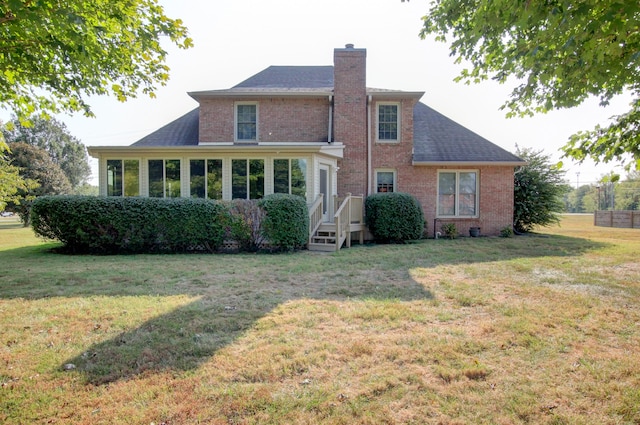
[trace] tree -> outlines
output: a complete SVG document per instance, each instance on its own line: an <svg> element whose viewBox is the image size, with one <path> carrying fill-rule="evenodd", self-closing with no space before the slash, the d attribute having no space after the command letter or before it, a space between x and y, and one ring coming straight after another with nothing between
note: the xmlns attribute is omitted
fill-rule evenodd
<svg viewBox="0 0 640 425"><path fill-rule="evenodd" d="M45 195L51 195L70 194L72 189L68 179L60 167L52 161L48 153L42 149L33 146L23 142L11 143L11 153L9 157L11 164L19 169L20 176L27 182L31 183L19 189L18 192L19 198L17 202L12 202L8 207L19 214L25 226L28 226L30 222L30 212L31 202L35 197ZM33 182L37 182L34 186Z"/></svg>
<svg viewBox="0 0 640 425"><path fill-rule="evenodd" d="M0 133L0 211L4 210L8 203L14 204L19 203L20 196L18 192L27 189L27 183L19 174L20 169L17 167L10 164L8 160L7 155L10 151L7 145L2 139L2 135Z"/></svg>
<svg viewBox="0 0 640 425"><path fill-rule="evenodd" d="M638 23L640 14L640 1L588 0L578 2L567 0L529 1L435 0L423 20L422 38L432 35L441 42L451 38L450 51L458 63L468 61L470 66L457 77L457 81L478 82L490 78L502 83L515 80L516 84L509 99L503 104L508 116L520 116L577 106L592 96L598 97L601 105L607 105L613 97L624 92L630 92L634 98L627 113L615 117L609 126L579 133L573 136L563 149L566 155L581 161L588 157L597 162L624 161L629 154L635 161L636 167L640 167L640 30Z"/></svg>
<svg viewBox="0 0 640 425"><path fill-rule="evenodd" d="M169 68L165 63L167 52L161 47L161 37L165 37L182 49L193 45L181 21L168 18L156 0L71 0L63 2L20 0L0 0L0 104L14 111L22 121L38 110L43 114L81 111L88 116L93 115L86 96L111 94L123 101L136 96L139 90L153 97L157 84L164 85L168 79Z"/></svg>
<svg viewBox="0 0 640 425"><path fill-rule="evenodd" d="M545 155L542 151L535 151L531 149L518 149L516 154L528 164L516 171L514 178L514 231L519 232L529 232L537 225L546 226L560 222L558 214L563 213L564 207L563 196L570 188L564 181L564 172L558 165L551 162L549 155Z"/></svg>
<svg viewBox="0 0 640 425"><path fill-rule="evenodd" d="M2 129L5 139L10 144L18 142L23 142L46 151L52 159L63 171L74 189L85 183L91 174L86 148L80 141L69 133L65 124L53 118L47 119L37 116L29 118L29 125L24 125L15 116L8 126Z"/></svg>

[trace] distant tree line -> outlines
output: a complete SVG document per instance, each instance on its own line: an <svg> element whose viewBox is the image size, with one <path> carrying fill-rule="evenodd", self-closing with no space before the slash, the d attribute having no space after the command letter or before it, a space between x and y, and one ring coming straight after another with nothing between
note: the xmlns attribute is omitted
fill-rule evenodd
<svg viewBox="0 0 640 425"><path fill-rule="evenodd" d="M565 211L571 213L590 213L596 210L640 210L640 171L636 171L629 173L622 181L618 174L611 173L602 177L598 182L586 185L582 185L569 191L565 196L564 200L565 206Z"/></svg>

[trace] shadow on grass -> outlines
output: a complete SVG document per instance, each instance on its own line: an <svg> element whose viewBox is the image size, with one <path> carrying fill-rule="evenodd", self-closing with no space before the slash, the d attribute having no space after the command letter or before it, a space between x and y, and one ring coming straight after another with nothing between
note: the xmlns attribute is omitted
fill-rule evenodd
<svg viewBox="0 0 640 425"><path fill-rule="evenodd" d="M433 295L419 284L406 282L374 284L359 284L357 288L333 284L313 292L292 290L290 282L270 283L269 288L239 289L242 295L217 291L215 296L206 294L196 301L146 322L137 328L120 334L116 337L93 346L84 353L65 362L74 364L89 383L98 385L132 377L150 372L166 370L178 370L185 371L197 368L202 363L207 361L220 349L233 342L255 326L258 321L283 304L304 299L305 303L321 303L328 306L333 302L350 301L392 300L406 301L432 299Z"/></svg>
<svg viewBox="0 0 640 425"><path fill-rule="evenodd" d="M30 273L41 263L57 279L45 285L46 272L38 269L38 279L14 279L17 286L8 294L0 282L0 297L7 298L19 297L32 298L89 296L186 295L198 297L196 301L150 320L138 327L89 348L82 354L63 362L74 364L88 383L99 385L163 370L190 370L209 360L218 350L230 344L256 325L259 320L283 304L300 300L322 303L353 301L392 300L403 302L433 299L433 294L411 278L409 271L416 267L430 267L549 256L574 256L605 245L591 241L570 237L534 235L510 239L488 238L428 241L405 245L385 245L357 246L334 255L302 252L290 255L213 255L161 255L110 257L77 256L69 257L31 248L21 248L3 252L14 259L34 257ZM0 266L0 278L7 272Z"/></svg>

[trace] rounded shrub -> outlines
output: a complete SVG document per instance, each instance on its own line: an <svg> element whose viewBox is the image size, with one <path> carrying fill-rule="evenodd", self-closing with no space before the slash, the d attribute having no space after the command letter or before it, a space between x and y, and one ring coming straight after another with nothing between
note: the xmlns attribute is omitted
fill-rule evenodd
<svg viewBox="0 0 640 425"><path fill-rule="evenodd" d="M100 254L206 251L214 251L222 244L229 219L228 209L221 204L210 200L179 198L174 199L73 196L47 196L37 198L32 205L32 226L36 234L45 238L57 240L63 243L67 251L75 253L96 253Z"/></svg>
<svg viewBox="0 0 640 425"><path fill-rule="evenodd" d="M401 243L411 240L421 239L425 224L423 211L421 206L417 199L410 194L393 192L395 193L380 193L369 195L365 200L365 221L376 242L389 243Z"/></svg>
<svg viewBox="0 0 640 425"><path fill-rule="evenodd" d="M273 194L267 196L261 200L259 204L265 210L265 216L262 223L264 235L269 244L276 250L291 250L303 247L307 243L309 236L309 219L308 208L305 199L297 195L281 194Z"/></svg>

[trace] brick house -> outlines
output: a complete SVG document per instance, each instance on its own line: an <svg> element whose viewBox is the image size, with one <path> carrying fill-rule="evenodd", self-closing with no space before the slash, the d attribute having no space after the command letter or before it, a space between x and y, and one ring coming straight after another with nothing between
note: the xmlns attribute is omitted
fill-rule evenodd
<svg viewBox="0 0 640 425"><path fill-rule="evenodd" d="M361 210L361 197L372 193L398 191L413 194L423 207L429 231L433 235L443 223L455 223L460 233L467 234L469 227L480 227L484 235L497 235L504 226L511 226L513 215L513 178L515 168L525 164L521 159L440 114L419 101L424 93L370 88L366 87L366 50L348 46L334 50L334 66L271 66L229 89L191 92L199 107L127 147L89 147L89 153L99 160L99 191L102 196L200 197L215 199L260 198L271 193L292 193L305 197L311 209L320 208L322 215L318 222L335 222L334 214L346 200L360 199L345 221L356 222ZM363 230L356 225L349 230Z"/></svg>

